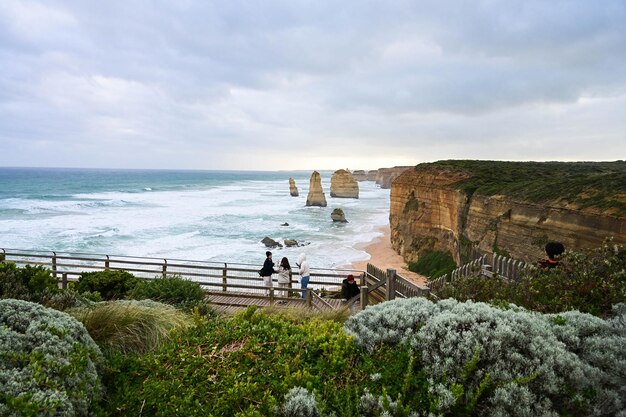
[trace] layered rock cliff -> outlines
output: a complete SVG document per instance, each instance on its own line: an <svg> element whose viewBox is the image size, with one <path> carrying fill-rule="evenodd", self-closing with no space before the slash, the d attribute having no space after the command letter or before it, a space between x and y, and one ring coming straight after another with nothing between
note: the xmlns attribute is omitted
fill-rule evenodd
<svg viewBox="0 0 626 417"><path fill-rule="evenodd" d="M331 197L342 198L359 198L359 187L357 182L349 171L341 169L334 172L331 178L330 195Z"/></svg>
<svg viewBox="0 0 626 417"><path fill-rule="evenodd" d="M531 263L544 256L543 247L550 240L561 241L569 250L599 246L606 237L613 237L615 242L626 242L626 164L605 163L597 173L583 165L573 165L574 174L567 179L569 165L539 165L529 167L540 171L541 180L533 181L519 163L494 163L481 161L484 165L477 165L489 175L476 173L474 164L471 169L458 168L452 163L422 164L405 172L396 179L391 187L390 218L392 247L408 262L416 261L422 251L435 250L450 252L458 264L464 261L474 248L487 253L498 252ZM551 167L566 170L554 176L549 175ZM586 173L581 177L577 176L578 169ZM606 171L615 168L616 172Z"/></svg>
<svg viewBox="0 0 626 417"><path fill-rule="evenodd" d="M410 166L398 166L390 168L379 168L376 173L376 184L380 185L381 188L385 189L389 189L394 180L398 177L405 171L414 167Z"/></svg>
<svg viewBox="0 0 626 417"><path fill-rule="evenodd" d="M310 181L309 191L306 202L306 206L314 206L327 207L327 202L322 188L321 181L321 177L318 171L314 171L311 176Z"/></svg>

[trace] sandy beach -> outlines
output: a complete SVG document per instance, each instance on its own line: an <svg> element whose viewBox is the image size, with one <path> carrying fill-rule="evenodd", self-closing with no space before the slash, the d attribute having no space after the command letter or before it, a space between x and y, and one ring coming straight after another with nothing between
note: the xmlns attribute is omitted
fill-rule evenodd
<svg viewBox="0 0 626 417"><path fill-rule="evenodd" d="M396 270L398 274L418 284L422 284L426 281L425 277L413 272L409 271L406 264L401 256L394 251L391 245L390 238L390 230L388 225L379 230L384 234L367 245L363 248L370 256L370 260L356 262L352 264L352 269L366 270L368 263L371 263L379 268L384 269L392 268Z"/></svg>

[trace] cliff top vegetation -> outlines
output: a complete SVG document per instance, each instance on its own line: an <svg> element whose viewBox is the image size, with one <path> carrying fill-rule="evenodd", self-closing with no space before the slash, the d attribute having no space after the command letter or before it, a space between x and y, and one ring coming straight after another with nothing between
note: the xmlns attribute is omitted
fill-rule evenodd
<svg viewBox="0 0 626 417"><path fill-rule="evenodd" d="M470 194L491 196L500 195L535 203L547 203L564 206L596 210L626 216L626 161L602 162L522 162L500 161L458 160L444 160L416 165L416 171L428 170L437 167L463 171L469 174L469 178L460 181L452 185Z"/></svg>

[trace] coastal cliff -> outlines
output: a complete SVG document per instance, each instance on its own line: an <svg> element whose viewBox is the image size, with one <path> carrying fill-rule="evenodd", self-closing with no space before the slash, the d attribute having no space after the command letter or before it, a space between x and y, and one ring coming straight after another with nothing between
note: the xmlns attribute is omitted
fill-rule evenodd
<svg viewBox="0 0 626 417"><path fill-rule="evenodd" d="M599 246L606 237L613 237L615 243L626 242L626 163L531 163L480 161L441 161L436 163L421 164L404 172L392 183L390 209L391 242L394 249L408 262L415 262L420 254L427 251L449 252L458 264L466 260L473 250L502 253L517 259L533 262L544 256L543 247L550 240L562 241L568 250Z"/></svg>
<svg viewBox="0 0 626 417"><path fill-rule="evenodd" d="M389 189L394 180L398 177L405 171L414 167L410 166L397 166L390 168L379 168L376 172L375 182L383 189Z"/></svg>

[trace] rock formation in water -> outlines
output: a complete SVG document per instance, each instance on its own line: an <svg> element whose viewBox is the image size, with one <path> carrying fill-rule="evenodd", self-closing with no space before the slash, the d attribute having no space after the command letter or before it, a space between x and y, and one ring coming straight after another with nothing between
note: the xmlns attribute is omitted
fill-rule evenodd
<svg viewBox="0 0 626 417"><path fill-rule="evenodd" d="M330 193L331 197L344 198L359 198L359 187L357 182L349 171L341 169L334 172L331 179Z"/></svg>
<svg viewBox="0 0 626 417"><path fill-rule="evenodd" d="M393 182L390 198L390 222L392 247L408 262L414 262L422 252L432 250L450 252L458 264L465 260L472 250L477 249L484 253L498 252L508 254L513 258L533 263L545 256L543 246L549 241L561 241L568 250L599 247L605 238L613 237L615 243L626 242L626 184L623 180L626 174L626 162L602 163L522 163L486 161L442 161L437 163L419 165L406 171ZM590 184L586 185L586 177L576 175L589 172ZM611 183L612 187L598 188L601 183ZM463 164L468 165L473 169L465 169Z"/></svg>
<svg viewBox="0 0 626 417"><path fill-rule="evenodd" d="M352 174L353 178L357 181L363 181L367 180L367 176L365 171L363 170L356 170L352 172Z"/></svg>
<svg viewBox="0 0 626 417"><path fill-rule="evenodd" d="M335 222L347 223L348 222L345 217L344 211L340 208L336 208L332 211L331 215L331 219Z"/></svg>
<svg viewBox="0 0 626 417"><path fill-rule="evenodd" d="M271 238L266 236L266 237L262 239L261 243L263 243L266 247L271 248L282 247L283 245Z"/></svg>
<svg viewBox="0 0 626 417"><path fill-rule="evenodd" d="M295 181L293 178L289 178L290 195L293 197L295 197L299 196L298 188L296 186Z"/></svg>
<svg viewBox="0 0 626 417"><path fill-rule="evenodd" d="M376 176L376 184L380 185L381 188L386 189L390 189L394 180L398 177L405 171L414 167L410 166L397 166L390 168L378 168Z"/></svg>
<svg viewBox="0 0 626 417"><path fill-rule="evenodd" d="M371 170L367 172L366 180L369 181L376 181L377 176L378 174L378 170Z"/></svg>
<svg viewBox="0 0 626 417"><path fill-rule="evenodd" d="M327 207L327 202L322 188L321 181L321 177L318 171L314 171L311 176L309 190L306 202L306 206L312 206Z"/></svg>

